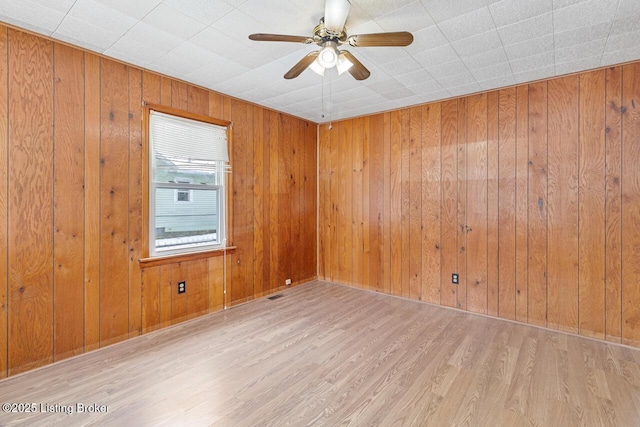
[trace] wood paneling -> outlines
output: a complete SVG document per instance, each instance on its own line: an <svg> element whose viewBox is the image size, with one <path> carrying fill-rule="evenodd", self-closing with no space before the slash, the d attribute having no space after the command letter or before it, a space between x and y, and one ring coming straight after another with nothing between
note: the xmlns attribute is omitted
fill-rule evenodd
<svg viewBox="0 0 640 427"><path fill-rule="evenodd" d="M54 45L54 90L56 95L54 101L55 118L54 123L54 150L55 154L54 169L54 271L53 284L54 288L53 305L57 308L54 312L54 360L60 360L82 353L84 349L83 329L84 313L83 259L84 255L84 173L85 167L84 138L84 121L77 119L84 117L84 52L61 45Z"/></svg>
<svg viewBox="0 0 640 427"><path fill-rule="evenodd" d="M332 224L345 224L343 188L353 188L352 200L369 207L368 240L351 246L350 257L369 260L369 289L409 298L419 298L434 303L609 340L640 346L640 296L635 285L640 281L639 256L640 180L636 165L640 158L637 141L640 134L640 64L630 64L404 109L333 123L333 131L325 125L319 127L320 158L320 257L355 266L360 264L342 261L344 241L338 244ZM340 271L341 282L361 287L359 272ZM345 157L348 165L359 166L360 160L349 157L363 149L364 171L342 170ZM370 135L359 131L362 121L370 120ZM459 273L460 285L451 284L451 273ZM356 207L352 226L357 227L360 210ZM385 288L385 268L388 264L389 288ZM358 180L363 179L362 195L355 194L360 187ZM355 129L346 139L344 129ZM325 267L324 278L333 280ZM383 286L376 282L382 274Z"/></svg>
<svg viewBox="0 0 640 427"><path fill-rule="evenodd" d="M53 163L54 154L53 133L53 44L49 41L11 29L9 33L8 72L8 132L9 136L8 181L8 276L9 280L8 311L8 372L11 375L52 362L54 354L53 327Z"/></svg>
<svg viewBox="0 0 640 427"><path fill-rule="evenodd" d="M548 317L549 327L574 332L578 332L578 269L579 265L578 232L578 207L579 125L578 121L579 105L578 92L579 94L578 77L574 75L549 81L549 95L548 106L549 110L548 183L548 240Z"/></svg>
<svg viewBox="0 0 640 427"><path fill-rule="evenodd" d="M316 128L314 124L76 49L0 26L0 378L225 308L225 294L228 306L283 289L285 276L294 278L294 285L316 278ZM143 102L168 106L232 122L231 143L233 193L229 199L231 222L229 236L238 246L233 254L215 254L208 258L141 269L138 261L146 251L143 245L146 225L144 199ZM176 284L185 279L188 292L178 296ZM290 245L290 235L297 240ZM280 252L278 242L285 242Z"/></svg>
<svg viewBox="0 0 640 427"><path fill-rule="evenodd" d="M622 111L622 279L622 338L624 343L640 346L640 281L640 216L640 169L638 165L640 157L640 92L640 62L623 66Z"/></svg>

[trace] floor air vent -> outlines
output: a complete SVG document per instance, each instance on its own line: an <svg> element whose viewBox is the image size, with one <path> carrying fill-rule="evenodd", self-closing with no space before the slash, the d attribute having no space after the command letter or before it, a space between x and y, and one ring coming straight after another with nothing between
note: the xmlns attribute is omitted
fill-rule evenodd
<svg viewBox="0 0 640 427"><path fill-rule="evenodd" d="M278 294L268 297L269 300L275 300L284 296L283 294Z"/></svg>

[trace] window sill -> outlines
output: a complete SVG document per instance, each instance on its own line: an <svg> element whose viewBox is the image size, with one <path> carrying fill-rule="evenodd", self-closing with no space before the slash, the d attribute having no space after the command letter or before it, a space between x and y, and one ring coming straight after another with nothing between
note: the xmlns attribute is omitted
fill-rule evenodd
<svg viewBox="0 0 640 427"><path fill-rule="evenodd" d="M159 256L146 258L142 258L138 261L141 269L164 265L209 258L224 255L224 253L231 253L235 252L236 248L235 246L230 246L223 248L205 251L188 253L175 254L163 256Z"/></svg>

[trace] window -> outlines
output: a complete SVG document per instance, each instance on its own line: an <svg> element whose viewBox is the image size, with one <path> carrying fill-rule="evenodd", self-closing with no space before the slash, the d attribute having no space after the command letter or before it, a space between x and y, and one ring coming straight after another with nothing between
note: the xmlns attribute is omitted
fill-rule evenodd
<svg viewBox="0 0 640 427"><path fill-rule="evenodd" d="M209 123L150 110L149 115L149 166L149 250L151 256L157 256L214 249L225 245L225 172L228 166L227 128Z"/></svg>

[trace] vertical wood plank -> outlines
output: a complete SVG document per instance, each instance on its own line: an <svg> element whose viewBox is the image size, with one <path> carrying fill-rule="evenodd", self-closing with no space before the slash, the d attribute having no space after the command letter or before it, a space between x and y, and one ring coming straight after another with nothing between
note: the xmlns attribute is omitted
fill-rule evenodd
<svg viewBox="0 0 640 427"><path fill-rule="evenodd" d="M187 291L188 295L187 300L187 317L190 319L206 314L209 301L209 280L208 276L209 272L207 259L190 261L187 266Z"/></svg>
<svg viewBox="0 0 640 427"><path fill-rule="evenodd" d="M306 222L304 227L305 235L305 250L308 257L305 261L305 265L307 272L305 279L317 278L317 243L318 223L317 214L318 210L317 187L317 126L306 121L307 134L305 144L305 159L304 176L305 188L302 190L305 198L305 208Z"/></svg>
<svg viewBox="0 0 640 427"><path fill-rule="evenodd" d="M578 243L578 181L579 95L578 76L574 75L562 78L550 80L548 84L549 91L548 102L549 113L548 134L548 251L548 321L549 327L578 333L578 264L579 260Z"/></svg>
<svg viewBox="0 0 640 427"><path fill-rule="evenodd" d="M421 164L422 234L421 238L422 252L422 300L436 304L440 304L441 280L441 243L440 239L441 229L441 103L435 103L422 106L422 132L421 139L422 149Z"/></svg>
<svg viewBox="0 0 640 427"><path fill-rule="evenodd" d="M402 274L402 295L405 299L410 297L410 194L410 158L410 109L403 109L401 112L402 127L401 128L401 169L400 173L401 177L401 183L400 187L401 195L401 255L400 262Z"/></svg>
<svg viewBox="0 0 640 427"><path fill-rule="evenodd" d="M8 271L7 259L8 251L8 153L8 40L8 29L4 26L0 26L0 208L0 255L0 378L5 378L7 374L8 338L8 279L7 275Z"/></svg>
<svg viewBox="0 0 640 427"><path fill-rule="evenodd" d="M279 217L279 157L278 147L279 141L279 115L275 113L270 113L269 132L269 148L270 156L268 170L269 168L269 214L270 218L269 231L270 261L269 259L270 272L269 277L270 277L269 290L280 285L278 273L279 271L279 226L280 222Z"/></svg>
<svg viewBox="0 0 640 427"><path fill-rule="evenodd" d="M351 196L352 212L352 271L353 275L352 283L357 287L363 287L363 271L364 265L363 208L362 192L363 188L363 158L364 118L357 118L353 120L351 152L352 150L352 171L350 179L352 186Z"/></svg>
<svg viewBox="0 0 640 427"><path fill-rule="evenodd" d="M369 169L369 201L368 199L369 249L370 254L369 263L369 289L381 292L388 292L383 283L383 224L382 220L384 200L384 178L383 174L384 162L384 119L383 115L370 116L369 125L368 137Z"/></svg>
<svg viewBox="0 0 640 427"><path fill-rule="evenodd" d="M529 155L528 242L528 322L540 326L547 326L547 198L547 81L529 84Z"/></svg>
<svg viewBox="0 0 640 427"><path fill-rule="evenodd" d="M498 317L499 309L499 150L499 91L494 91L487 94L487 153L488 157L487 164L487 216L487 279L488 293L487 314Z"/></svg>
<svg viewBox="0 0 640 427"><path fill-rule="evenodd" d="M89 53L85 53L84 71L85 75L85 109L84 132L85 156L84 186L85 192L84 219L84 342L85 351L91 351L99 348L100 342L100 248L100 220L101 216L100 195L100 170L101 166L100 137L101 128L100 124L101 110L100 57Z"/></svg>
<svg viewBox="0 0 640 427"><path fill-rule="evenodd" d="M167 266L171 268L171 283L170 290L171 300L171 324L173 325L187 320L188 312L188 301L190 294L191 284L188 279L188 263L182 262L183 263L170 264ZM186 292L178 295L178 283L184 281L186 286ZM163 281L166 283L166 279L163 277ZM164 276L164 265L163 267L163 276Z"/></svg>
<svg viewBox="0 0 640 427"><path fill-rule="evenodd" d="M270 244L271 236L269 232L272 220L270 216L271 209L270 205L271 201L270 192L270 163L271 159L269 146L271 127L270 123L271 112L268 110L264 110L262 124L262 157L261 161L262 165L262 210L261 214L263 219L262 224L262 250L263 248L262 259L263 264L262 271L262 288L264 292L268 292L270 288L271 272L271 251L272 249Z"/></svg>
<svg viewBox="0 0 640 427"><path fill-rule="evenodd" d="M383 187L382 191L383 197L383 212L382 216L383 230L383 288L385 293L391 293L391 209L391 152L391 113L383 113L383 167L382 171L383 177Z"/></svg>
<svg viewBox="0 0 640 427"><path fill-rule="evenodd" d="M409 297L412 299L422 300L422 238L421 234L422 224L422 107L414 107L409 110L410 123L409 156L409 253L405 255L409 258Z"/></svg>
<svg viewBox="0 0 640 427"><path fill-rule="evenodd" d="M487 250L488 238L487 225L488 211L487 198L488 192L487 183L488 166L487 135L487 94L482 94L468 97L467 148L467 198L466 210L467 220L467 248L466 252L467 272L466 276L467 300L467 310L487 314L487 269L488 257Z"/></svg>
<svg viewBox="0 0 640 427"><path fill-rule="evenodd" d="M254 256L253 263L254 267L252 280L255 294L262 295L265 290L264 278L263 271L265 267L264 256L266 248L263 246L264 242L264 226L265 222L264 213L264 201L263 196L265 192L263 171L264 149L263 128L264 130L264 113L262 108L254 106L253 140L254 148L253 153L254 157L253 180L254 183L252 196L254 205L253 220L253 228L254 232L253 237Z"/></svg>
<svg viewBox="0 0 640 427"><path fill-rule="evenodd" d="M188 111L188 100L187 87L186 83L178 81L171 79L171 107L185 111Z"/></svg>
<svg viewBox="0 0 640 427"><path fill-rule="evenodd" d="M210 313L224 309L224 256L217 256L208 259L208 272L209 294L209 302L208 309Z"/></svg>
<svg viewBox="0 0 640 427"><path fill-rule="evenodd" d="M367 116L363 118L363 144L362 148L363 152L362 156L363 168L362 174L363 184L361 199L363 207L362 216L363 222L363 289L371 289L371 271L371 248L370 244L371 224L371 211L370 207L371 199L371 193L370 189L372 176L371 167L370 147L371 143L371 117ZM382 249L383 242L379 242L380 248ZM381 262L381 274L383 270L382 261ZM383 177L381 169L379 177ZM382 145L380 150L382 153Z"/></svg>
<svg viewBox="0 0 640 427"><path fill-rule="evenodd" d="M198 114L205 115L209 115L209 93L205 89L199 88L188 84L187 89L187 101L188 111Z"/></svg>
<svg viewBox="0 0 640 427"><path fill-rule="evenodd" d="M338 202L339 211L338 220L338 281L349 285L353 280L352 276L353 270L352 245L353 239L352 208L352 136L353 120L347 120L340 123L339 145L341 154L340 169L339 197Z"/></svg>
<svg viewBox="0 0 640 427"><path fill-rule="evenodd" d="M82 353L84 349L84 288L83 284L84 254L84 139L84 77L83 73L84 61L84 53L77 49L54 43L54 153L54 248L53 298L54 316L54 360L60 360Z"/></svg>
<svg viewBox="0 0 640 427"><path fill-rule="evenodd" d="M129 186L127 173L122 173L123 165L128 171L129 159L129 125L128 68L124 65L101 57L101 171L100 194L101 218L100 247L100 347L106 346L122 340L128 337L129 313L128 299L129 289L128 278L129 274L128 239L128 194Z"/></svg>
<svg viewBox="0 0 640 427"><path fill-rule="evenodd" d="M579 173L579 327L581 334L603 339L605 335L605 125L605 70L597 70L580 74L580 95L579 132L580 136L579 151L580 166Z"/></svg>
<svg viewBox="0 0 640 427"><path fill-rule="evenodd" d="M605 110L606 118L605 138L606 152L606 189L605 212L605 260L606 268L605 272L606 282L606 325L605 336L607 340L620 341L621 337L621 267L622 263L621 250L622 235L621 212L622 131L621 127L622 121L622 67L611 67L606 70L606 106Z"/></svg>
<svg viewBox="0 0 640 427"><path fill-rule="evenodd" d="M528 190L529 132L529 85L517 86L516 93L516 187L515 235L516 253L515 257L516 303L516 320L527 323L528 317L528 276L527 272L528 264Z"/></svg>
<svg viewBox="0 0 640 427"><path fill-rule="evenodd" d="M289 184L290 189L289 220L291 223L291 251L289 255L290 264L288 277L294 283L298 282L300 274L300 268L303 248L300 241L301 232L300 227L300 219L301 217L299 184L300 180L300 165L303 158L302 145L300 139L300 129L299 122L292 117L289 120L290 127L289 146L288 144L291 171L289 175Z"/></svg>
<svg viewBox="0 0 640 427"><path fill-rule="evenodd" d="M442 189L441 218L441 299L440 304L451 307L457 307L457 293L458 287L452 283L451 275L457 272L457 238L458 234L457 217L457 187L458 151L457 147L458 121L458 100L451 100L442 102L442 131L441 176L440 180Z"/></svg>
<svg viewBox="0 0 640 427"><path fill-rule="evenodd" d="M500 89L499 102L499 146L498 151L499 161L499 207L498 211L499 237L498 245L499 249L499 317L515 320L516 308L516 176L516 88Z"/></svg>
<svg viewBox="0 0 640 427"><path fill-rule="evenodd" d="M141 271L139 265L139 260L142 256L143 250L143 191L142 187L143 177L142 117L142 75L140 70L129 67L129 197L129 228L128 232L129 248L129 337L138 336L141 332L141 311L142 307L141 292Z"/></svg>
<svg viewBox="0 0 640 427"><path fill-rule="evenodd" d="M166 106L173 107L172 98L172 80L168 78L163 76L160 83L161 85L161 93L160 100L161 104Z"/></svg>
<svg viewBox="0 0 640 427"><path fill-rule="evenodd" d="M457 271L459 275L459 285L457 289L457 307L464 310L467 309L467 233L468 226L467 215L467 131L468 98L459 98L458 103L457 154L457 246Z"/></svg>
<svg viewBox="0 0 640 427"><path fill-rule="evenodd" d="M622 224L623 228L622 241L622 337L623 343L640 346L640 289L638 285L640 281L640 226L640 169L638 165L640 158L640 105L640 62L623 66L622 113Z"/></svg>
<svg viewBox="0 0 640 427"><path fill-rule="evenodd" d="M160 327L163 328L172 325L172 300L173 296L172 289L172 268L171 264L161 266L160 277Z"/></svg>
<svg viewBox="0 0 640 427"><path fill-rule="evenodd" d="M8 354L9 376L53 361L53 131L53 43L41 38L9 29L9 141L8 212L9 216L8 257L9 296L8 300Z"/></svg>
<svg viewBox="0 0 640 427"><path fill-rule="evenodd" d="M338 251L337 232L338 202L340 173L339 160L339 128L340 124L336 122L336 126L328 126L330 150L330 188L331 198L330 227L330 247L328 273L331 281L337 281Z"/></svg>
<svg viewBox="0 0 640 427"><path fill-rule="evenodd" d="M147 333L158 329L161 323L160 314L160 296L161 270L161 266L143 269L141 273L141 299L142 303L141 316L141 321L142 333Z"/></svg>
<svg viewBox="0 0 640 427"><path fill-rule="evenodd" d="M279 117L279 139L278 150L279 154L278 179L279 184L278 189L278 215L279 219L278 246L279 269L277 282L277 286L283 286L286 279L290 277L290 256L292 249L291 242L290 197L291 155L290 147L291 141L291 132L290 117L280 114Z"/></svg>
<svg viewBox="0 0 640 427"><path fill-rule="evenodd" d="M319 125L319 157L320 201L320 218L318 246L319 244L318 273L319 279L324 280L330 280L330 276L329 269L330 265L331 241L331 206L332 202L331 193L330 137L330 134L327 125Z"/></svg>
<svg viewBox="0 0 640 427"><path fill-rule="evenodd" d="M390 219L391 241L390 253L391 261L391 294L398 296L402 295L402 270L401 266L403 253L402 252L402 203L401 199L402 193L401 187L402 177L402 115L400 110L392 111L390 116L391 132L390 161Z"/></svg>

